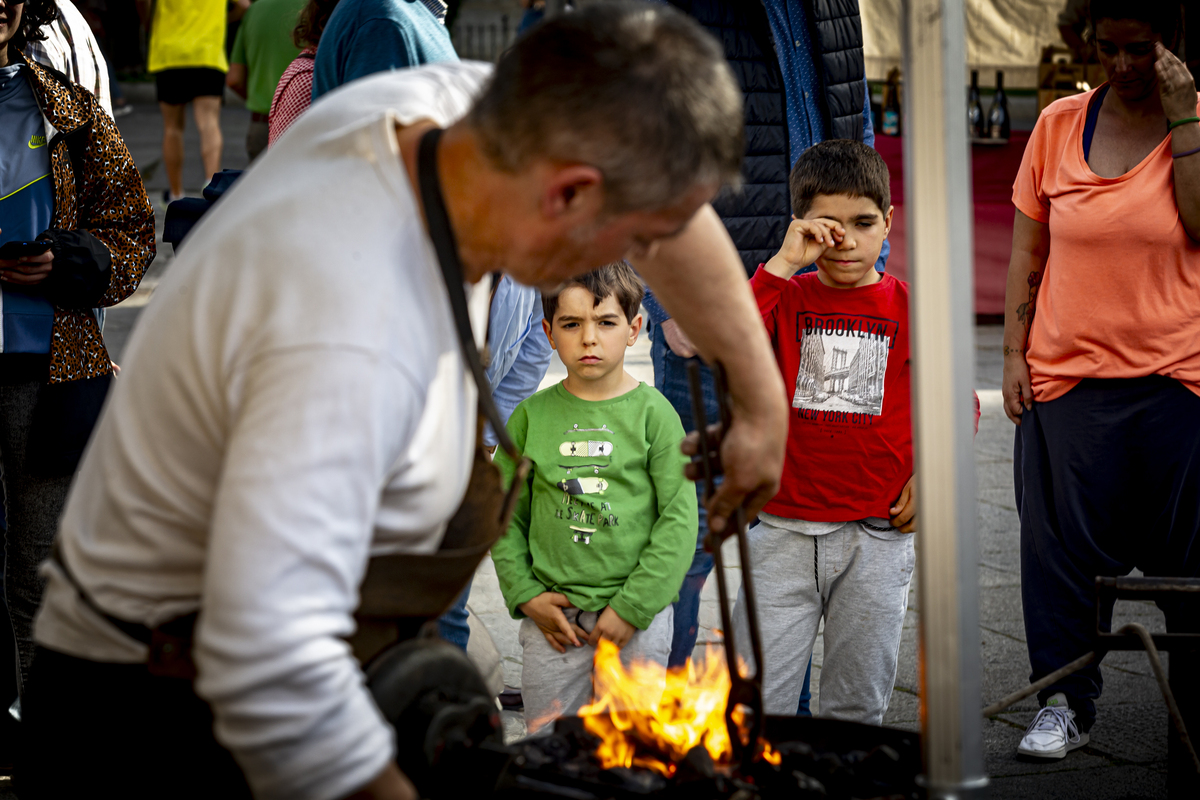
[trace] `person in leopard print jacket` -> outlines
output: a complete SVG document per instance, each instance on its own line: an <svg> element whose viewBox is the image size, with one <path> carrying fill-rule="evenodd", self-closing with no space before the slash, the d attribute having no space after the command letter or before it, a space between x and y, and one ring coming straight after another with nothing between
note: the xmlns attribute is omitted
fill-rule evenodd
<svg viewBox="0 0 1200 800"><path fill-rule="evenodd" d="M21 679L27 674L33 653L31 629L43 588L37 566L47 558L72 477L99 411L114 371L101 334L101 311L132 295L155 254L154 215L138 170L115 124L91 94L56 71L27 60L22 54L27 41L38 38L42 18L53 3L0 1L0 195L0 245L20 250L0 257L0 465L6 504L5 593L18 650Z"/></svg>

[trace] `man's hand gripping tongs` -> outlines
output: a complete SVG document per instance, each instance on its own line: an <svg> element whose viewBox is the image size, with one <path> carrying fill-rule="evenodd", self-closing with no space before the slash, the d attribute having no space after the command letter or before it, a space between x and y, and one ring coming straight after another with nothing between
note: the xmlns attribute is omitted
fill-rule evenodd
<svg viewBox="0 0 1200 800"><path fill-rule="evenodd" d="M731 685L725 714L726 722L736 759L740 759L745 769L757 757L764 723L762 707L762 648L747 536L747 517L745 507L739 507L725 531L736 539L741 567L751 651L754 661L754 671L748 675L741 675L721 547L723 536L709 532L704 546L712 553L717 580L724 644ZM720 432L708 428L698 361L692 361L688 368L694 419L699 439L698 455L694 460L700 467L706 502L712 497L716 489L715 478L723 473L720 458ZM730 428L732 413L725 371L719 362L712 366L722 433ZM736 722L739 707L743 725Z"/></svg>

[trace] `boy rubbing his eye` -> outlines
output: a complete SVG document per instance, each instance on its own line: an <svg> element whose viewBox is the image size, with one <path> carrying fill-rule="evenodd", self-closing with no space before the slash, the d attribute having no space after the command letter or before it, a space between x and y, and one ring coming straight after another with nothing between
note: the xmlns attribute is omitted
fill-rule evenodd
<svg viewBox="0 0 1200 800"><path fill-rule="evenodd" d="M764 646L764 712L794 715L819 624L824 616L824 657L819 700L820 716L879 725L886 711L896 675L898 651L915 557L912 536L916 521L911 432L908 291L906 284L874 267L892 223L888 168L871 147L847 140L829 140L813 146L799 158L789 178L794 218L779 251L750 280L786 385L792 388L792 412L782 486L749 534ZM743 594L734 613L737 641L748 642ZM799 276L796 272L815 263L817 271Z"/></svg>

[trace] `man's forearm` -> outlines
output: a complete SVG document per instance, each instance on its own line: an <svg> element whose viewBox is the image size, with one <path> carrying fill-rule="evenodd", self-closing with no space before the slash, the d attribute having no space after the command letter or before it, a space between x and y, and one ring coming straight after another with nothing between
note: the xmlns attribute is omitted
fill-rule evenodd
<svg viewBox="0 0 1200 800"><path fill-rule="evenodd" d="M753 515L778 491L787 431L787 396L741 261L721 221L711 206L705 205L680 236L660 244L653 256L637 260L635 266L655 291L658 299L707 360L721 362L727 373L733 413L732 425L723 433L720 448L724 480L707 503L709 531L719 535L726 531L731 514L743 506ZM684 453L697 455L698 439L685 440ZM698 474L689 467L693 479Z"/></svg>
<svg viewBox="0 0 1200 800"><path fill-rule="evenodd" d="M695 344L701 355L708 361L720 361L726 370L735 402L746 407L769 409L782 416L784 390L765 330L738 254L723 225L711 206L704 206L681 236L663 242L651 258L638 260L634 265L654 290L656 297Z"/></svg>

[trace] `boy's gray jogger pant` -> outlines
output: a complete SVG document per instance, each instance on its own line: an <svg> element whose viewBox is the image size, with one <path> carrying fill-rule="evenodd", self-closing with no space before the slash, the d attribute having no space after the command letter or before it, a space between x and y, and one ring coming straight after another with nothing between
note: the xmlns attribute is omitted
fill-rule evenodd
<svg viewBox="0 0 1200 800"><path fill-rule="evenodd" d="M889 540L872 536L860 522L849 522L830 534L810 536L776 527L764 521L748 532L763 649L763 689L765 714L794 715L821 618L825 616L824 655L819 684L819 716L880 725L887 709L896 674L901 632L907 607L909 582L916 562L912 535ZM733 623L740 654L752 665L744 591L740 589Z"/></svg>
<svg viewBox="0 0 1200 800"><path fill-rule="evenodd" d="M556 717L573 714L593 700L592 672L595 648L587 645L578 648L568 645L566 654L559 654L547 641L533 620L525 617L520 624L519 641L523 650L522 691L527 732L533 734L552 723ZM669 605L655 616L647 630L638 630L621 651L621 660L627 666L634 660L651 661L663 667L663 688L665 688L665 670L671 648L673 629L673 608ZM586 612L567 607L564 611L568 619L590 633L599 618L599 612Z"/></svg>

